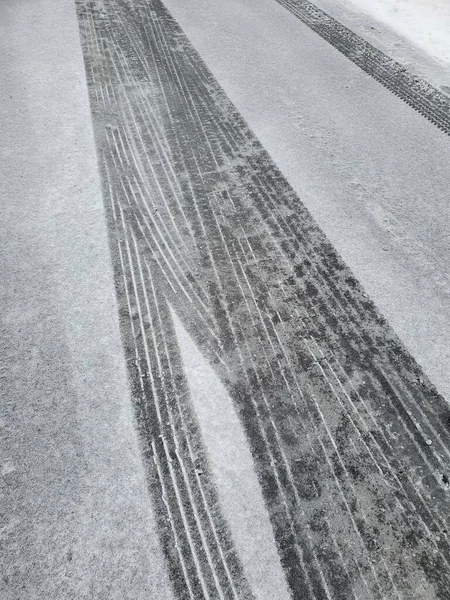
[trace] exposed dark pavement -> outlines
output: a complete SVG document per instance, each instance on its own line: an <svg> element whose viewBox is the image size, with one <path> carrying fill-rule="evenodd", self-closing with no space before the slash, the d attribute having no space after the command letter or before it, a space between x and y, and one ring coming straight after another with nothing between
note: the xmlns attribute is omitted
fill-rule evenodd
<svg viewBox="0 0 450 600"><path fill-rule="evenodd" d="M14 166L6 207L2 338L5 375L2 547L5 565L1 591L6 598L448 598L450 571L449 537L450 411L447 401L449 353L447 168L450 151L449 137L344 57L274 0L212 2L76 0L81 49L73 9L68 1L57 9L50 0L34 6L7 1L0 14L29 33L28 46L41 49L34 62L11 33L2 52L11 57L11 94L2 107L10 120L7 163ZM53 37L41 42L49 18L55 22ZM37 146L23 148L33 126ZM292 112L298 116L298 127L292 135ZM25 81L33 92L16 94Z"/></svg>

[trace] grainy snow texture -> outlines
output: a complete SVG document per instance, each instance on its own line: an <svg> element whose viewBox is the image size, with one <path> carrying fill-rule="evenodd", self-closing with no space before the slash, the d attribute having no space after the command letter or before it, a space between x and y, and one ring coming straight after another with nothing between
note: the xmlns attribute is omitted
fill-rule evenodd
<svg viewBox="0 0 450 600"><path fill-rule="evenodd" d="M0 213L0 600L171 600L172 594L159 547L134 424L120 334L104 214L75 9L72 0L3 0L0 4Z"/></svg>
<svg viewBox="0 0 450 600"><path fill-rule="evenodd" d="M336 0L342 4L353 6L366 12L392 28L427 52L433 57L450 65L450 2L446 0Z"/></svg>
<svg viewBox="0 0 450 600"><path fill-rule="evenodd" d="M0 56L2 192L0 383L0 532L0 600L447 600L450 587L450 406L435 386L450 398L450 214L448 210L449 121L447 97L418 79L305 0L78 0L6 0L0 3Z"/></svg>

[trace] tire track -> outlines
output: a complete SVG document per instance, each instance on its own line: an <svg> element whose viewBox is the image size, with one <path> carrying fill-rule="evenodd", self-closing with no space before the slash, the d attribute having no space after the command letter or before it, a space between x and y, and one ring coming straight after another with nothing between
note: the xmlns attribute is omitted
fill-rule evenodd
<svg viewBox="0 0 450 600"><path fill-rule="evenodd" d="M208 467L207 451L196 427L167 301L174 307L228 389L245 428L289 587L294 598L444 598L450 584L448 471L450 452L446 404L435 392L348 271L159 0L102 2L77 0L97 142L100 150L123 332L152 497L160 517L161 537L175 589L184 598L248 598L251 594L220 507Z"/></svg>
<svg viewBox="0 0 450 600"><path fill-rule="evenodd" d="M444 132L450 135L450 98L426 81L410 73L402 65L383 53L368 42L340 23L314 4L306 0L276 0L280 4L331 45L377 81Z"/></svg>
<svg viewBox="0 0 450 600"><path fill-rule="evenodd" d="M343 310L344 315L345 313L345 311Z"/></svg>
<svg viewBox="0 0 450 600"><path fill-rule="evenodd" d="M342 312L342 318L346 318L346 311L343 307ZM442 431L442 427L440 422L439 421L439 425L442 433L440 435L444 434L443 435L445 436L445 431L446 430ZM420 417L421 418L427 420L427 417L422 413ZM337 297L339 294L340 296L338 287L337 286L336 295ZM440 442L440 436L436 434L438 442L439 440ZM366 306L365 305L364 310L366 310ZM291 258L295 258L294 256ZM351 325L351 324L352 323L348 324Z"/></svg>
<svg viewBox="0 0 450 600"><path fill-rule="evenodd" d="M208 466L199 444L199 435L194 421L189 413L189 401L185 382L176 384L170 376L173 372L173 366L168 364L168 357L158 348L162 345L167 348L167 336L172 333L171 347L176 346L173 333L158 327L161 323L160 310L150 267L147 262L143 267L136 238L127 224L122 207L118 205L115 210L120 213L124 235L128 234L125 244L126 252L120 251L123 272L128 275L131 281L125 284L126 288L131 284L132 290L127 293L128 304L135 338L135 355L138 366L142 398L144 405L143 439L147 444L151 441L152 459L156 465L164 506L174 537L186 583L176 585L183 598L186 587L191 598L251 598L251 594L243 581L234 582L239 566L233 556L233 549L226 531L226 525L217 509L218 503L212 486L208 486ZM176 362L177 358L172 348L171 363ZM212 558L212 552L220 558L219 562ZM176 582L179 574L176 569L173 575ZM180 388L184 383L184 389L180 395ZM148 295L153 293L153 303ZM236 586L240 591L240 596L236 592ZM147 402L150 397L154 402Z"/></svg>

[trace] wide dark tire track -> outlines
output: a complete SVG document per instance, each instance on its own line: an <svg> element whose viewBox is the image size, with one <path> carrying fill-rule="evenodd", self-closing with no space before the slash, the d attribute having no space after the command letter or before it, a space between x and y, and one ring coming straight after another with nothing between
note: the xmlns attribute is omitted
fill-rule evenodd
<svg viewBox="0 0 450 600"><path fill-rule="evenodd" d="M248 598L252 596L219 503L189 395L169 309L170 303L228 388L246 431L287 580L294 598L446 598L450 587L450 555L448 541L450 437L450 412L348 270L159 0L124 1L76 0L107 208L123 336L152 499L158 515L161 539L174 586L181 598ZM310 14L309 2L289 2Z"/></svg>
<svg viewBox="0 0 450 600"><path fill-rule="evenodd" d="M445 94L421 78L409 72L405 67L382 52L333 18L324 11L308 0L276 0L296 17L355 64L444 132L450 135L450 98Z"/></svg>

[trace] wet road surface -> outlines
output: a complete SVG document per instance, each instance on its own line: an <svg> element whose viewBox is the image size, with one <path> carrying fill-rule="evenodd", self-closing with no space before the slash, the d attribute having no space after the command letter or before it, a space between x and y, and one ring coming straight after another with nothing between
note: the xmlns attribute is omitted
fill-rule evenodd
<svg viewBox="0 0 450 600"><path fill-rule="evenodd" d="M168 10L160 0L103 2L78 0L77 5L110 238L123 341L151 499L157 516L159 537L176 598L446 598L450 587L450 549L448 542L450 431L450 410L353 276L231 102Z"/></svg>

